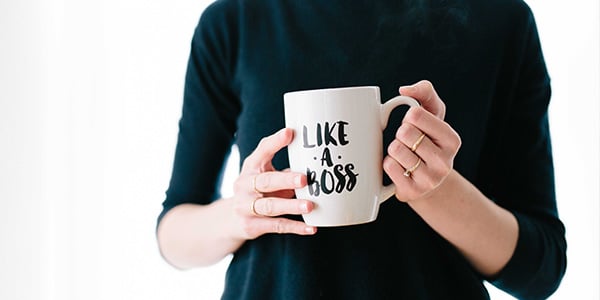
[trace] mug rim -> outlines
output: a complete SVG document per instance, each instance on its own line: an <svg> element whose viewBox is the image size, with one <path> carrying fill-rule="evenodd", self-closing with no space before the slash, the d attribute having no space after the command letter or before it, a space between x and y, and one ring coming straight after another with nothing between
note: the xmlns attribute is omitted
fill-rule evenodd
<svg viewBox="0 0 600 300"><path fill-rule="evenodd" d="M348 86L346 87L341 87L323 88L315 89L303 90L291 91L284 93L284 97L286 97L286 95L295 95L310 94L314 93L331 92L342 92L352 90L374 90L379 91L379 86Z"/></svg>

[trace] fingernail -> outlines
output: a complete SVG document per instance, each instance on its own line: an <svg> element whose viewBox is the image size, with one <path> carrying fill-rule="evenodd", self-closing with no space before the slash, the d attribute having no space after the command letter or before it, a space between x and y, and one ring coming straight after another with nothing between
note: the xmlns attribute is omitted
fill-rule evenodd
<svg viewBox="0 0 600 300"><path fill-rule="evenodd" d="M307 213L309 209L308 208L308 203L304 202L300 204L300 208L301 212L306 213Z"/></svg>
<svg viewBox="0 0 600 300"><path fill-rule="evenodd" d="M414 92L416 91L416 87L413 85L409 86L404 86L400 88L407 92Z"/></svg>
<svg viewBox="0 0 600 300"><path fill-rule="evenodd" d="M316 228L312 227L305 227L306 234L307 233L312 234L316 232Z"/></svg>
<svg viewBox="0 0 600 300"><path fill-rule="evenodd" d="M301 187L302 183L302 176L300 175L298 175L294 177L294 185L297 187Z"/></svg>

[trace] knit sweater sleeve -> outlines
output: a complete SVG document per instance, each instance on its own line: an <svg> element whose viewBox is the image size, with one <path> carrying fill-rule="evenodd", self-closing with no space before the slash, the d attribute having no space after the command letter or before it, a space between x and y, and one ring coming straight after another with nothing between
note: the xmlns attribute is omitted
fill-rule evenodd
<svg viewBox="0 0 600 300"><path fill-rule="evenodd" d="M545 65L534 18L528 7L527 16L521 39L521 49L516 49L520 54L518 75L515 79L516 88L508 109L508 118L500 136L501 141L496 162L492 168L496 178L493 190L493 198L500 205L511 211L515 216L519 225L519 235L515 251L509 262L496 278L490 279L493 284L520 299L545 299L557 289L566 269L566 252L565 229L558 217L554 186L554 176L548 119L548 107L550 96L550 81Z"/></svg>
<svg viewBox="0 0 600 300"><path fill-rule="evenodd" d="M235 65L234 41L236 32L231 11L227 9L228 1L216 1L204 11L194 33L186 74L182 114L179 124L179 131L171 179L159 220L172 208L183 203L206 204L220 197L218 189L224 163L226 159L236 131L236 120L241 108L235 92L232 76Z"/></svg>

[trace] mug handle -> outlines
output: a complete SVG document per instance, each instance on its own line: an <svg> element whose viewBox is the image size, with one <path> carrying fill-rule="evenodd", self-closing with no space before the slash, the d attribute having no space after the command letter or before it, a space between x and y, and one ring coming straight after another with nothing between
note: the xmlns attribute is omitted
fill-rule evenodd
<svg viewBox="0 0 600 300"><path fill-rule="evenodd" d="M397 96L380 105L380 110L381 130L384 130L387 126L391 112L397 107L401 105L408 105L412 107L420 105L415 99L407 96ZM396 188L395 184L394 183L382 187L380 194L380 204L388 199L395 194Z"/></svg>

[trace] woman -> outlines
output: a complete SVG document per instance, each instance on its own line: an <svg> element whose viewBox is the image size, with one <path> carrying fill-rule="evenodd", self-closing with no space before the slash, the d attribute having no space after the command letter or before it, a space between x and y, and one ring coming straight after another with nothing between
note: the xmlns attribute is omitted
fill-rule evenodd
<svg viewBox="0 0 600 300"><path fill-rule="evenodd" d="M179 268L192 268L211 264L233 253L222 298L228 299L489 299L483 283L484 279L521 299L542 299L555 291L566 269L564 228L557 214L547 113L550 85L531 10L520 0L470 1L369 1L219 0L205 10L193 38L173 174L157 230L159 246L166 261ZM289 91L361 85L380 85L384 100L400 93L418 99L422 107L410 109L405 116L392 114L384 137L387 147L383 170L397 186L396 200L383 203L376 221L362 225L318 229L305 224L299 215L313 210L312 202L294 198L293 189L307 185L306 175L288 171L286 146L292 141L294 132L284 128L282 94ZM238 146L243 163L231 198L221 199L217 192L222 168L232 142Z"/></svg>

